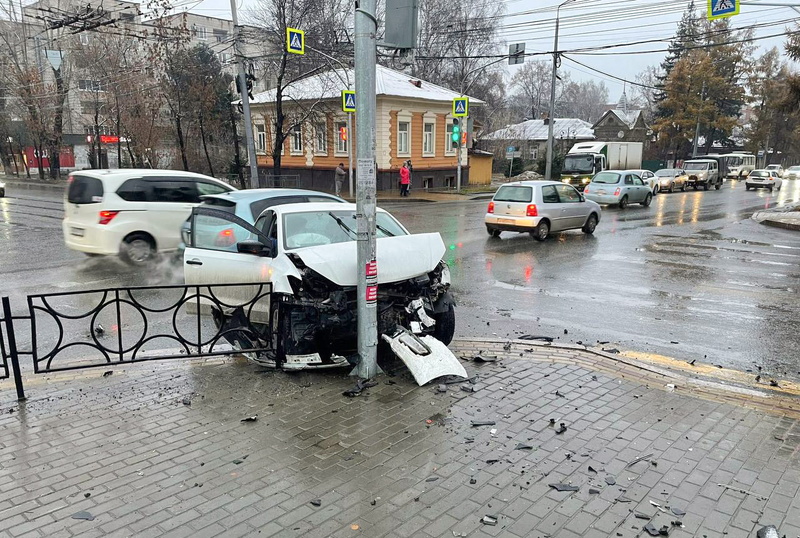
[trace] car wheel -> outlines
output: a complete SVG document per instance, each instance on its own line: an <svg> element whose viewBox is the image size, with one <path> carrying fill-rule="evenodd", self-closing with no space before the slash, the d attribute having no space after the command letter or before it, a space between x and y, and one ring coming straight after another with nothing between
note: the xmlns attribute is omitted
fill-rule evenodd
<svg viewBox="0 0 800 538"><path fill-rule="evenodd" d="M598 223L597 217L593 212L588 218L586 222L582 228L582 231L586 234L593 234L595 230Z"/></svg>
<svg viewBox="0 0 800 538"><path fill-rule="evenodd" d="M5 197L5 191L4 189L0 189L0 198Z"/></svg>
<svg viewBox="0 0 800 538"><path fill-rule="evenodd" d="M126 237L123 241L120 251L120 256L122 260L131 265L136 266L143 266L148 264L156 257L156 248L153 240L149 235L142 233L134 233Z"/></svg>
<svg viewBox="0 0 800 538"><path fill-rule="evenodd" d="M681 187L681 192L686 192L686 184L684 183Z"/></svg>
<svg viewBox="0 0 800 538"><path fill-rule="evenodd" d="M722 185L721 183L717 183L716 185L715 183L715 190L720 190L720 189Z"/></svg>
<svg viewBox="0 0 800 538"><path fill-rule="evenodd" d="M531 233L534 238L539 241L544 241L548 237L550 229L549 222L542 220L537 226Z"/></svg>
<svg viewBox="0 0 800 538"><path fill-rule="evenodd" d="M275 295L271 298L270 313L270 319L272 320L271 335L271 345L274 354L276 365L279 365L285 362L285 354L284 339L285 335L289 333L289 318L286 316L281 316L280 302L275 300Z"/></svg>
<svg viewBox="0 0 800 538"><path fill-rule="evenodd" d="M455 331L455 324L456 326L454 306L451 303L446 311L434 316L436 323L433 336L447 346L452 342Z"/></svg>
<svg viewBox="0 0 800 538"><path fill-rule="evenodd" d="M487 232L490 236L495 238L500 236L501 231L499 230L488 227L487 228Z"/></svg>
<svg viewBox="0 0 800 538"><path fill-rule="evenodd" d="M781 190L781 186L783 185L777 187L778 192L779 191Z"/></svg>
<svg viewBox="0 0 800 538"><path fill-rule="evenodd" d="M654 196L658 194L660 191L658 184L657 186L656 184L653 188L652 192Z"/></svg>
<svg viewBox="0 0 800 538"><path fill-rule="evenodd" d="M674 183L670 183L670 185L668 191L669 193L673 193L674 191Z"/></svg>
<svg viewBox="0 0 800 538"><path fill-rule="evenodd" d="M641 202L641 205L645 207L649 207L652 201L653 196L652 195L651 193L648 193L645 198L643 202Z"/></svg>
<svg viewBox="0 0 800 538"><path fill-rule="evenodd" d="M620 201L619 203L619 207L620 209L624 209L627 207L628 203L628 196L626 195L624 195Z"/></svg>
<svg viewBox="0 0 800 538"><path fill-rule="evenodd" d="M705 191L708 191L709 189L709 184L710 183L706 182L703 187Z"/></svg>
<svg viewBox="0 0 800 538"><path fill-rule="evenodd" d="M769 189L770 193L774 192L773 191L773 187L770 186Z"/></svg>
<svg viewBox="0 0 800 538"><path fill-rule="evenodd" d="M745 190L748 191L751 189L750 185L745 184L747 185L745 185Z"/></svg>

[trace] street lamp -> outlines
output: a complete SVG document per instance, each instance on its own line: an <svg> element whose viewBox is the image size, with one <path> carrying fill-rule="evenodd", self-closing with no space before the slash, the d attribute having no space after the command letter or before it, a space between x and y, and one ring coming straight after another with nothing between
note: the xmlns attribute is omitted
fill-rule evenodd
<svg viewBox="0 0 800 538"><path fill-rule="evenodd" d="M557 7L554 45L550 103L548 130L547 151L546 157L545 180L551 180L552 170L553 146L555 106L555 90L557 75L558 59L559 55L558 50L559 19L560 9L574 0L566 0Z"/></svg>

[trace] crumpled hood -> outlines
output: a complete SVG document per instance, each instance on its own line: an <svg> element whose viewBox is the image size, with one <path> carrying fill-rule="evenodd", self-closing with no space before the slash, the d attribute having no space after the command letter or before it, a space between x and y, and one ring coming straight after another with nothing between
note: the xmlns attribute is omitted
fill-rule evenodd
<svg viewBox="0 0 800 538"><path fill-rule="evenodd" d="M378 284L403 281L429 272L436 268L447 249L438 233L427 233L393 237L379 238L377 244ZM357 241L349 242L310 247L291 251L302 259L305 265L339 286L357 286Z"/></svg>

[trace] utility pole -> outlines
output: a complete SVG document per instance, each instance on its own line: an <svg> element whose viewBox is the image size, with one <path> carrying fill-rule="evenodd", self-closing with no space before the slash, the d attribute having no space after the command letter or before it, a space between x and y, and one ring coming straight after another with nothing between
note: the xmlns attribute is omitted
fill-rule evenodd
<svg viewBox="0 0 800 538"><path fill-rule="evenodd" d="M355 36L355 88L358 101L358 112L356 116L357 141L357 179L356 192L358 297L357 302L358 351L360 359L354 373L363 379L370 379L378 373L377 358L377 283L376 240L376 136L375 132L376 118L376 48L377 20L375 16L376 0L362 0L357 5L354 22Z"/></svg>
<svg viewBox="0 0 800 538"><path fill-rule="evenodd" d="M700 115L701 111L698 110L697 118L696 127L695 133L693 141L693 148L692 157L697 158L700 124ZM705 98L705 80L702 85L701 96L700 107L701 109Z"/></svg>
<svg viewBox="0 0 800 538"><path fill-rule="evenodd" d="M355 189L353 171L353 153L352 138L353 140L352 131L352 120L353 114L350 112L347 113L347 138L346 142L348 151L348 173L349 195L350 199L354 198Z"/></svg>
<svg viewBox="0 0 800 538"><path fill-rule="evenodd" d="M557 77L557 71L559 60L558 44L559 32L559 15L561 7L574 0L566 0L558 6L556 19L553 58L550 102L548 124L548 134L546 156L545 179L550 181L552 178L553 141L554 133L555 105L555 92Z"/></svg>
<svg viewBox="0 0 800 538"><path fill-rule="evenodd" d="M244 118L246 143L250 173L250 188L258 187L258 172L252 123L250 110L249 97L247 86L247 79L245 71L244 59L241 51L240 42L241 27L238 25L237 6L236 0L231 0L231 5L232 21L234 28L234 50L237 60L239 85Z"/></svg>

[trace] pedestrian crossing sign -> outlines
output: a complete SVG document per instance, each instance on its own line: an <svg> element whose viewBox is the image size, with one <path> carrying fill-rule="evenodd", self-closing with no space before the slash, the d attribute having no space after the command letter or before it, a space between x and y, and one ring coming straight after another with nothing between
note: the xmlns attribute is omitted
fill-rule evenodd
<svg viewBox="0 0 800 538"><path fill-rule="evenodd" d="M352 112L356 112L356 96L355 91L346 90L342 90L341 94L342 98L342 110L349 113Z"/></svg>
<svg viewBox="0 0 800 538"><path fill-rule="evenodd" d="M455 117L466 117L468 114L468 110L469 106L468 97L459 97L453 99L453 110L452 115Z"/></svg>
<svg viewBox="0 0 800 538"><path fill-rule="evenodd" d="M287 27L286 30L286 44L287 52L295 54L303 55L305 52L304 31L298 29Z"/></svg>
<svg viewBox="0 0 800 538"><path fill-rule="evenodd" d="M708 19L713 20L728 17L739 14L740 10L740 0L708 0Z"/></svg>

